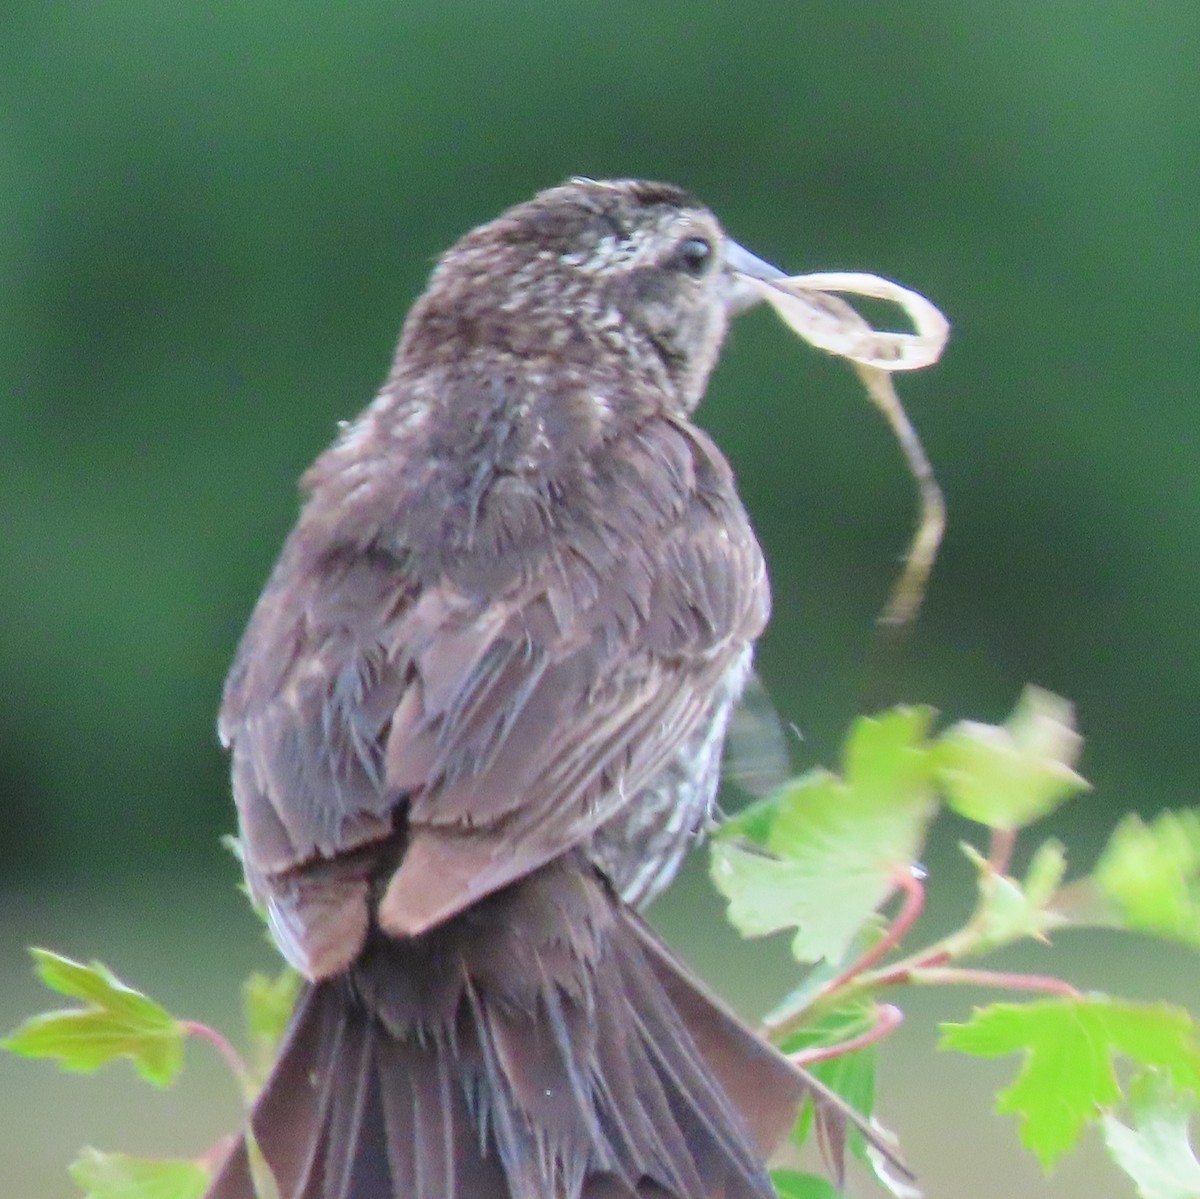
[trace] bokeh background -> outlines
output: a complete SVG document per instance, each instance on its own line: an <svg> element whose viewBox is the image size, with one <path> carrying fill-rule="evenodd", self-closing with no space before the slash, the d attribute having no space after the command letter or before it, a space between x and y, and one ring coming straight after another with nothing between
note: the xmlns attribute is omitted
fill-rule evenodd
<svg viewBox="0 0 1200 1199"><path fill-rule="evenodd" d="M103 959L183 1013L235 1027L237 980L272 960L217 837L232 826L226 771L212 728L221 681L243 622L296 510L295 477L381 381L401 318L439 252L465 229L566 175L641 175L681 182L709 202L742 243L789 270L872 269L930 294L955 322L943 364L900 385L949 497L950 529L919 629L888 689L957 717L1000 718L1031 679L1077 702L1095 793L1049 823L1086 869L1117 813L1196 802L1200 507L1197 402L1200 7L1193 2L925 3L511 0L161 4L160 0L10 1L0 9L0 1004L2 1027L44 1004L22 953L30 942ZM701 416L731 456L772 564L778 610L759 662L782 715L803 731L796 763L829 762L865 684L874 622L912 523L911 487L894 446L845 367L805 348L765 310L737 326ZM962 1016L981 995L920 996L882 1065L881 1112L899 1131L931 1197L1133 1194L1091 1144L1044 1182L986 1092L1012 1071L934 1055L935 1019ZM236 1120L237 1095L201 1049L174 1091L152 1094L123 1066L88 1080L0 1056L0 1177L7 1195L69 1196L64 1166L81 1143L148 1153L196 1153ZM746 1012L759 1011L795 978L781 945L741 946L723 927L700 862L655 912L667 935ZM1200 973L1184 953L1124 938L1074 937L1052 956L1083 985L1191 1001ZM965 912L970 882L951 824L932 843L933 932ZM1031 950L1005 959L1018 968L1052 964Z"/></svg>

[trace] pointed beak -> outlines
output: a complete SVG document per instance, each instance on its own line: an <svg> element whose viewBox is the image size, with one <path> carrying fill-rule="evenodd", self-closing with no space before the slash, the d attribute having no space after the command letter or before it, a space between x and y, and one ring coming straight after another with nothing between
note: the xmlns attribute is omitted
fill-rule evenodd
<svg viewBox="0 0 1200 1199"><path fill-rule="evenodd" d="M763 298L760 289L749 280L768 280L786 278L785 273L751 253L736 242L728 239L725 244L724 259L733 276L729 299L730 312L735 315L742 313L760 302Z"/></svg>

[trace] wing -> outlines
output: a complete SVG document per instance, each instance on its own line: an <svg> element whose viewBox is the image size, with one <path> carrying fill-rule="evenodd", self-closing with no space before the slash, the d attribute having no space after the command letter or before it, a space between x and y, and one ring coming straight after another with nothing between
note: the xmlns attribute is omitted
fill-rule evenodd
<svg viewBox="0 0 1200 1199"><path fill-rule="evenodd" d="M290 577L285 557L250 626L243 651L228 690L222 726L233 742L235 785L252 884L269 901L278 938L314 977L342 967L356 951L342 949L347 931L365 930L372 874L379 869L379 848L402 828L405 849L379 907L379 921L389 932L412 935L424 931L585 839L660 770L705 715L719 681L766 622L766 569L723 459L707 437L689 426L664 421L641 430L589 497L589 520L564 518L507 572L469 555L425 585L412 586L400 560L358 552L331 559L320 579Z"/></svg>
<svg viewBox="0 0 1200 1199"><path fill-rule="evenodd" d="M404 563L381 553L337 552L314 558L303 543L307 529L303 522L291 536L249 623L225 687L219 726L220 738L231 748L233 793L238 810L243 865L252 896L263 906L280 949L293 965L311 979L341 971L357 954L368 929L368 895L379 847L395 836L396 804L384 778L383 743L406 682L393 657L395 622L411 604L415 590Z"/></svg>

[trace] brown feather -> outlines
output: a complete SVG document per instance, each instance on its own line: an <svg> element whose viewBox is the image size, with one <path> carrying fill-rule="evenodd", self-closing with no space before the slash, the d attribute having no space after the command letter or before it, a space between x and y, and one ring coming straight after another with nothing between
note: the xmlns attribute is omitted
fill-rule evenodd
<svg viewBox="0 0 1200 1199"><path fill-rule="evenodd" d="M721 743L770 604L764 562L724 458L690 421L739 295L716 220L678 189L639 182L573 183L518 206L448 250L407 320L390 376L376 399L304 476L305 506L252 616L226 684L218 727L230 750L246 877L285 956L310 979L281 1059L253 1113L253 1130L289 1199L767 1199L762 1151L796 1109L796 1075L700 990L645 931L624 901L643 903L668 882L713 802ZM250 1162L243 1144L229 1156L209 1199L248 1199Z"/></svg>
<svg viewBox="0 0 1200 1199"><path fill-rule="evenodd" d="M487 899L423 938L401 943L378 937L347 978L311 985L302 998L278 1067L252 1115L253 1132L285 1199L476 1199L492 1195L515 1199L675 1196L765 1199L774 1194L760 1163L765 1133L775 1134L793 1117L804 1088L796 1071L707 997L581 859L571 855ZM219 1173L207 1199L252 1199L247 1151L239 1141ZM757 1072L752 1125L746 1123L723 1086L748 1064Z"/></svg>

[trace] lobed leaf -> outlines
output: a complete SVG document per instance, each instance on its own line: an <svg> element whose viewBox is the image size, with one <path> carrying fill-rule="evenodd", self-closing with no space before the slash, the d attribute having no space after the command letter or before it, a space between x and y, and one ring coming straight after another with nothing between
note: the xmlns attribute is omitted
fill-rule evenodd
<svg viewBox="0 0 1200 1199"><path fill-rule="evenodd" d="M1021 1052L1025 1057L1014 1083L997 1096L997 1111L1018 1117L1021 1139L1048 1171L1060 1155L1074 1145L1086 1125L1119 1102L1122 1095L1113 1060L1119 1054L1145 1067L1158 1067L1182 1092L1200 1089L1200 1049L1188 1013L1165 1004L1141 1005L1094 996L1084 1000L1053 999L1023 1005L997 1004L976 1010L967 1024L944 1024L940 1047L986 1058Z"/></svg>
<svg viewBox="0 0 1200 1199"><path fill-rule="evenodd" d="M874 1111L877 1058L875 1046L870 1046L807 1065L805 1069L816 1077L864 1118L869 1119ZM789 1035L780 1046L782 1051L790 1054L817 1047L837 1046L871 1030L875 1023L875 1005L867 1000L825 1012L820 1019ZM792 1134L793 1142L801 1147L811 1134L816 1104L811 1100L806 1100ZM863 1162L867 1161L867 1143L861 1131L852 1125L847 1128L847 1140L852 1153Z"/></svg>
<svg viewBox="0 0 1200 1199"><path fill-rule="evenodd" d="M1094 884L1120 909L1125 927L1174 939L1200 948L1200 808L1176 812L1163 812L1149 825L1132 813L1123 820L1114 831L1093 873Z"/></svg>
<svg viewBox="0 0 1200 1199"><path fill-rule="evenodd" d="M43 949L32 950L39 979L50 989L83 1002L83 1007L44 1013L26 1020L0 1046L24 1057L54 1059L63 1070L90 1073L118 1058L128 1057L142 1077L158 1086L170 1085L183 1065L185 1030L162 1006L125 984L98 961L86 965Z"/></svg>
<svg viewBox="0 0 1200 1199"><path fill-rule="evenodd" d="M801 961L840 960L854 937L895 888L898 873L912 868L934 809L928 736L932 709L900 707L877 717L858 719L851 728L845 751L845 779L817 769L728 821L712 843L712 878L729 902L729 919L746 936L758 936L794 926L793 954Z"/></svg>
<svg viewBox="0 0 1200 1199"><path fill-rule="evenodd" d="M1014 830L1040 819L1089 785L1073 768L1083 743L1075 728L1070 703L1038 687L1027 687L1005 725L998 726L962 720L939 737L935 752L937 775L950 807L967 818L995 829Z"/></svg>
<svg viewBox="0 0 1200 1199"><path fill-rule="evenodd" d="M1198 1109L1194 1099L1190 1102L1171 1090L1158 1075L1151 1073L1135 1081L1136 1094L1132 1104L1134 1127L1130 1128L1111 1115L1104 1116L1103 1130L1107 1148L1118 1165L1132 1178L1142 1199L1196 1199L1200 1194L1200 1165L1189 1142L1188 1129L1190 1116Z"/></svg>
<svg viewBox="0 0 1200 1199"><path fill-rule="evenodd" d="M254 1053L255 1067L264 1080L274 1062L279 1042L290 1020L302 982L301 975L286 965L274 977L255 971L243 982L242 993L244 1018Z"/></svg>

